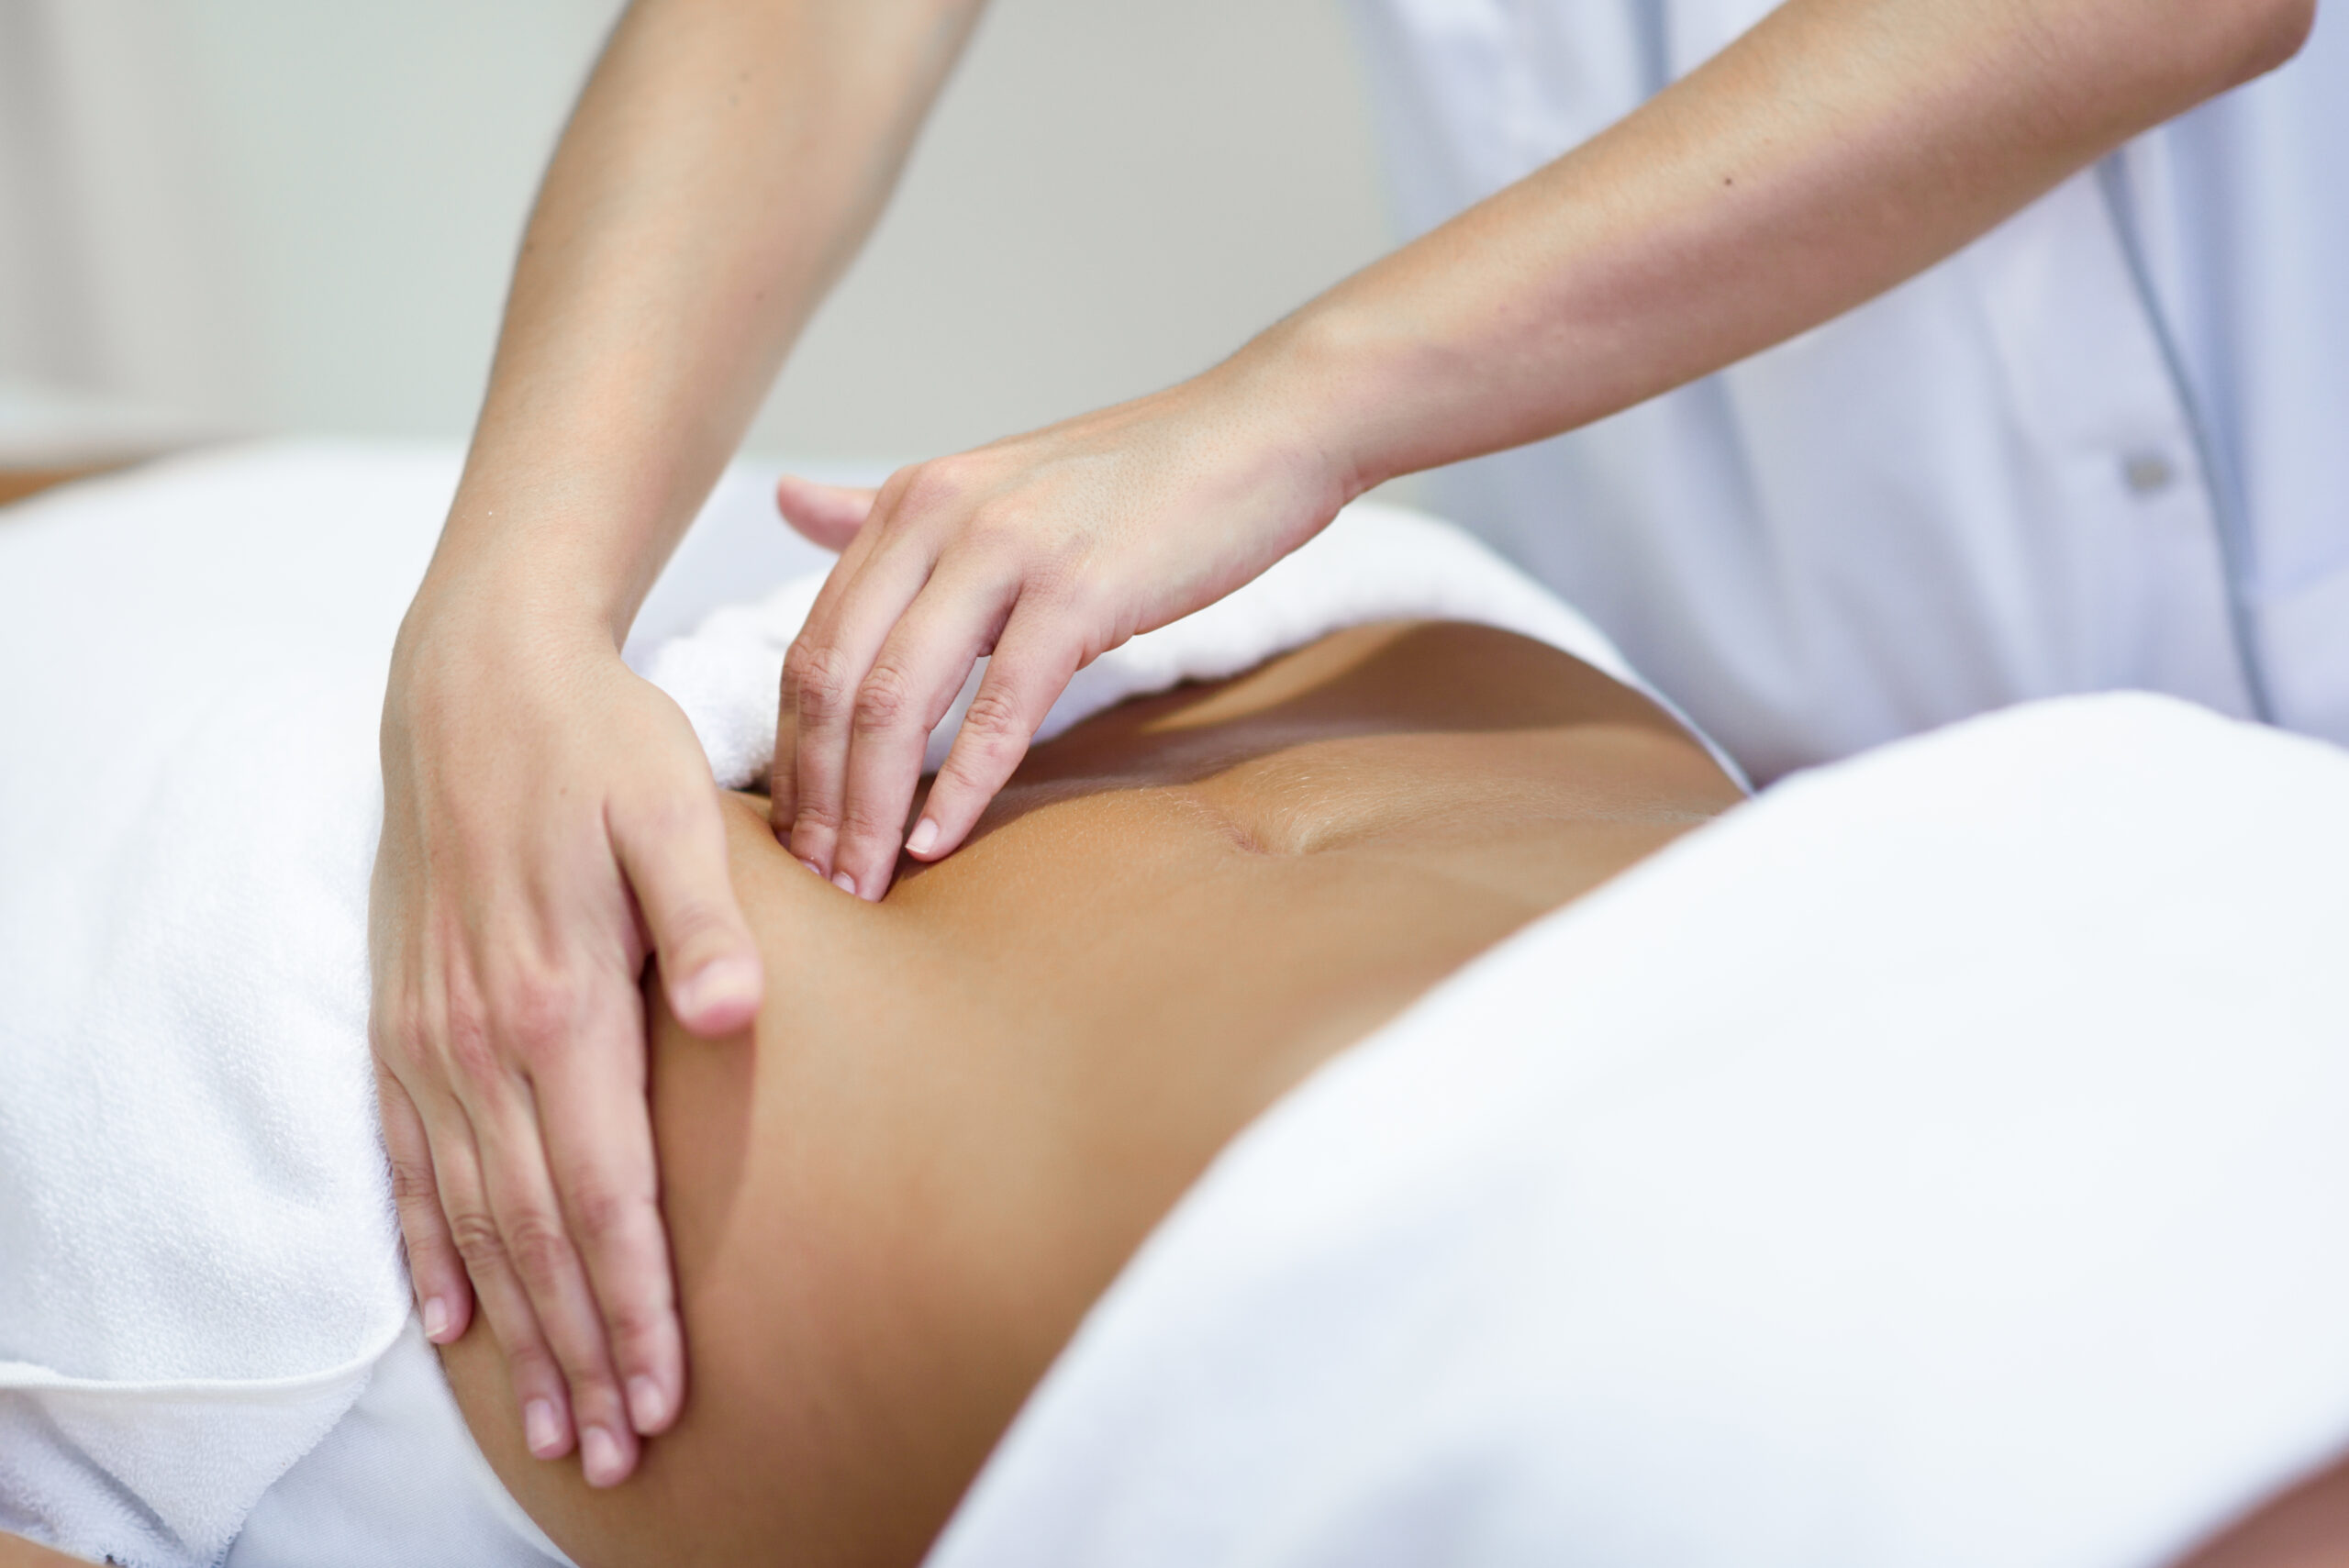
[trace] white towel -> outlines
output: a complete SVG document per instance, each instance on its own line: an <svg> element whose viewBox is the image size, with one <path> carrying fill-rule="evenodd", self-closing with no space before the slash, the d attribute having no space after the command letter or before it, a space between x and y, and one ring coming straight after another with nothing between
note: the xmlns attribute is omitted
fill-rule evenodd
<svg viewBox="0 0 2349 1568"><path fill-rule="evenodd" d="M86 1555L166 1565L216 1561L262 1490L338 1420L406 1317L406 1297L373 1117L366 1048L365 892L377 815L373 723L392 629L420 571L451 474L445 459L347 462L325 451L191 461L29 505L0 529L0 1523ZM423 525L377 528L388 513Z"/></svg>
<svg viewBox="0 0 2349 1568"><path fill-rule="evenodd" d="M86 1554L180 1568L216 1562L262 1494L341 1418L409 1310L374 1117L366 1041L366 887L380 813L375 734L388 650L456 482L455 452L266 446L182 461L29 503L0 522L0 1526ZM1197 621L1141 639L1095 665L1052 717L1055 729L1130 693L1238 671L1337 627L1387 616L1456 616L1516 628L1625 674L1620 657L1578 617L1449 528L1372 509ZM653 673L687 706L728 780L755 778L771 746L780 656L821 574L821 558L774 520L764 478L736 471L720 490L640 618L648 628L692 624L718 596L747 595L812 570L757 611L720 611L702 634L652 655Z"/></svg>
<svg viewBox="0 0 2349 1568"><path fill-rule="evenodd" d="M2150 697L2113 695L2019 708L1787 782L1487 954L1292 1094L1226 1150L1101 1301L997 1450L930 1560L932 1568L1588 1564L1626 1568L2155 1568L2349 1442L2349 753Z"/></svg>
<svg viewBox="0 0 2349 1568"><path fill-rule="evenodd" d="M1046 741L1085 717L1129 697L1163 691L1184 681L1226 678L1337 628L1397 618L1449 619L1491 626L1549 643L1671 706L1642 683L1605 634L1547 590L1450 524L1393 507L1359 502L1344 510L1323 533L1246 586L1208 608L1111 650L1077 673L1041 726L1036 739ZM694 633L655 649L644 668L685 709L721 783L732 788L763 784L775 741L782 662L826 578L818 569L786 584L762 602L716 610ZM941 766L985 668L983 660L929 739L924 768ZM1732 777L1742 777L1717 748L1713 755Z"/></svg>
<svg viewBox="0 0 2349 1568"><path fill-rule="evenodd" d="M260 447L185 459L40 498L0 515L0 1526L91 1557L174 1567L216 1562L262 1492L342 1418L409 1312L374 1114L366 1040L366 889L380 811L375 735L389 646L454 490L456 450ZM737 472L721 488L685 559L747 562L775 568L737 591L757 591L815 558L775 523L765 484ZM665 586L655 614L692 616Z"/></svg>

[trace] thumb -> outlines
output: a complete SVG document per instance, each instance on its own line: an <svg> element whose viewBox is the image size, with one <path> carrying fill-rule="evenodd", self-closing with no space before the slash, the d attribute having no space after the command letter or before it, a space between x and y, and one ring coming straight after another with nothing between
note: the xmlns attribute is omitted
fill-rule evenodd
<svg viewBox="0 0 2349 1568"><path fill-rule="evenodd" d="M795 530L822 548L839 551L852 539L869 514L877 492L873 489L826 484L787 474L777 483L776 498L780 513Z"/></svg>
<svg viewBox="0 0 2349 1568"><path fill-rule="evenodd" d="M761 960L729 880L724 824L715 793L688 792L685 797L631 811L614 810L611 823L612 845L649 928L671 1008L686 1030L708 1040L746 1028L757 1013L763 989Z"/></svg>

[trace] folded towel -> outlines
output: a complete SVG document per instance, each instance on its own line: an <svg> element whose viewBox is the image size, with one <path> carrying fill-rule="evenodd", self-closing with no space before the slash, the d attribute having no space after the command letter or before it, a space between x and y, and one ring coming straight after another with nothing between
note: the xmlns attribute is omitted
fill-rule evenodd
<svg viewBox="0 0 2349 1568"><path fill-rule="evenodd" d="M1710 1568L2153 1568L2349 1445L2349 751L2127 695L2017 708L1787 782L1484 956L1300 1087L1235 1141L1145 1244L1032 1396L930 1559L933 1568L1586 1563Z"/></svg>
<svg viewBox="0 0 2349 1568"><path fill-rule="evenodd" d="M1127 698L1163 691L1185 681L1227 678L1340 628L1399 618L1446 619L1486 625L1549 643L1642 690L1670 710L1669 702L1643 684L1606 635L1549 591L1454 527L1398 508L1357 502L1314 539L1243 588L1206 609L1110 650L1077 673L1041 726L1036 739L1046 741L1081 719ZM716 610L694 633L654 649L644 669L685 709L723 785L763 785L775 743L779 684L784 658L822 586L827 573L818 569L786 584L761 603ZM985 668L984 659L929 739L924 766L941 766ZM1742 778L1725 752L1712 752L1731 776Z"/></svg>

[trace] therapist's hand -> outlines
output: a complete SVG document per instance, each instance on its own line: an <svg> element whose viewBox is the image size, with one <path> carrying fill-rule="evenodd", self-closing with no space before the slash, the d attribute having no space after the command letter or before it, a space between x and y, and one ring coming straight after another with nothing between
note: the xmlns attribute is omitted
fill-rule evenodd
<svg viewBox="0 0 2349 1568"><path fill-rule="evenodd" d="M786 480L777 495L785 517L812 539L844 550L785 660L772 785L772 826L797 859L857 895L876 900L888 889L900 848L926 862L953 851L1008 779L1071 675L1102 652L1222 597L1314 535L1353 493L1346 473L1305 430L1293 405L1236 362L1164 392L1019 438L900 471L867 502L863 495ZM917 824L907 826L928 737L981 657L993 657Z"/></svg>
<svg viewBox="0 0 2349 1568"><path fill-rule="evenodd" d="M383 726L385 818L372 892L373 1038L399 1218L429 1336L443 1344L465 1331L476 1298L505 1353L530 1451L547 1459L578 1449L587 1480L610 1485L633 1470L643 1436L671 1425L684 1398L685 1367L646 1099L646 1040L640 975L655 951L672 1009L693 1033L723 1036L752 1019L762 987L758 957L729 884L719 806L705 757L680 710L621 663L607 630L535 626L488 594L476 613L446 607L429 585L401 632Z"/></svg>

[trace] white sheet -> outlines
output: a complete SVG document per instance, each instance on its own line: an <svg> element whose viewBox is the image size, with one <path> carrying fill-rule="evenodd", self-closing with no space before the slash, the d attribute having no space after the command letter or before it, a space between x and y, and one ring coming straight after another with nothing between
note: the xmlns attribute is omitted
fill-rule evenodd
<svg viewBox="0 0 2349 1568"><path fill-rule="evenodd" d="M1602 1564L1609 1568L2151 1568L2349 1441L2349 754L2148 697L2114 695L2015 709L1787 783L1485 957L1279 1105L1229 1149L1099 1304L996 1453L931 1560L933 1568Z"/></svg>
<svg viewBox="0 0 2349 1568"><path fill-rule="evenodd" d="M509 1496L475 1444L420 1325L412 1317L390 1350L376 1362L363 1393L324 1439L263 1494L228 1552L222 1568L571 1568L570 1562Z"/></svg>

